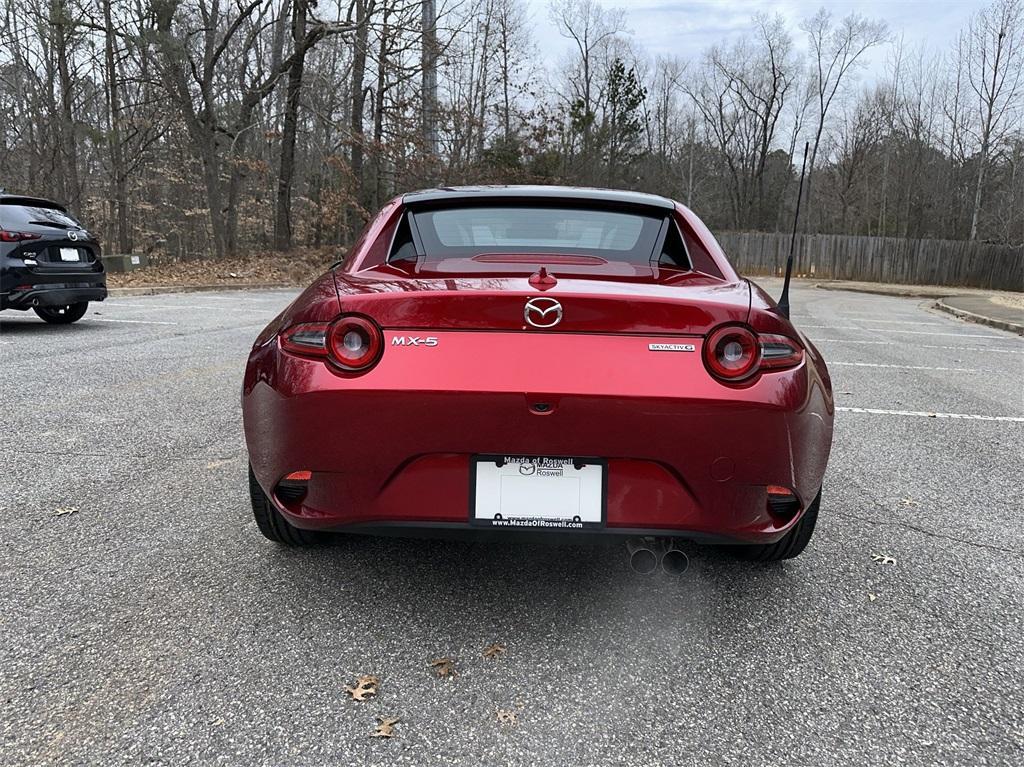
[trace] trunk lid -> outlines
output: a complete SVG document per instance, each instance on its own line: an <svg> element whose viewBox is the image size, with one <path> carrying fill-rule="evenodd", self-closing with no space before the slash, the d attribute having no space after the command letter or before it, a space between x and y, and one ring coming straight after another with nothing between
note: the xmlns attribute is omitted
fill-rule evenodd
<svg viewBox="0 0 1024 767"><path fill-rule="evenodd" d="M72 272L95 271L100 253L99 243L71 215L46 201L29 198L6 198L0 202L0 228L29 236L16 244L9 254L16 258L34 260L38 271Z"/></svg>
<svg viewBox="0 0 1024 767"><path fill-rule="evenodd" d="M393 263L354 273L334 272L342 311L364 313L388 329L482 330L587 333L622 333L701 336L722 322L746 322L751 301L746 281L727 282L696 272L618 264L612 269L589 270L585 264L552 266L547 275L555 280L538 279L536 266L526 265L482 273L474 268L424 271Z"/></svg>

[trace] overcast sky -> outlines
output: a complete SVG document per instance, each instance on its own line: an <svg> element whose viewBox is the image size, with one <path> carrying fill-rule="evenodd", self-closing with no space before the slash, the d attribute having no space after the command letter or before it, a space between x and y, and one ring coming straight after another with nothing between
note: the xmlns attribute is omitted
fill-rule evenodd
<svg viewBox="0 0 1024 767"><path fill-rule="evenodd" d="M625 10L627 27L633 40L640 44L651 57L661 54L674 54L686 59L694 58L710 44L738 36L750 29L752 16L758 12L781 13L790 24L800 49L804 49L804 35L796 28L800 21L825 4L838 18L854 11L869 18L885 20L893 32L902 33L908 46L915 46L925 43L943 52L953 43L973 12L987 4L981 0L834 0L830 2L791 0L636 0L632 2L613 2L605 0L601 3L607 8L617 7ZM568 44L550 21L548 0L527 0L532 13L538 47L546 58L555 62L567 50ZM865 80L884 71L888 50L873 52Z"/></svg>

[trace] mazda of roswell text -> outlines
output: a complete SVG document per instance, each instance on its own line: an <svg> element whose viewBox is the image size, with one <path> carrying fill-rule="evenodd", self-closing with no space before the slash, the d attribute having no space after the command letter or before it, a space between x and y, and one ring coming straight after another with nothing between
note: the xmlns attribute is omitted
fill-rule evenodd
<svg viewBox="0 0 1024 767"><path fill-rule="evenodd" d="M407 194L391 201L373 218L345 259L314 281L255 341L244 378L243 407L253 512L260 531L273 541L294 545L314 543L326 533L433 534L575 540L614 535L635 542L681 539L727 545L739 555L766 561L790 558L803 552L814 531L833 431L834 404L827 368L819 352L788 318L788 304L779 305L755 284L738 276L709 230L691 210L665 198L641 193L572 188L511 186L436 189Z"/></svg>

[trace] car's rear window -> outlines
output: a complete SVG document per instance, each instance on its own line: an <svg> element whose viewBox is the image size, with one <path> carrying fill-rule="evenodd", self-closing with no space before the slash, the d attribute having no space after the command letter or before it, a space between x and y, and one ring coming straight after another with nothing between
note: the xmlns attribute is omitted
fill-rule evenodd
<svg viewBox="0 0 1024 767"><path fill-rule="evenodd" d="M495 206L456 207L415 211L415 222L427 255L438 257L470 257L487 254L547 253L595 255L610 259L649 264L665 217L639 212L572 207L522 206Z"/></svg>
<svg viewBox="0 0 1024 767"><path fill-rule="evenodd" d="M79 223L68 214L58 209L40 206L4 203L0 205L0 224L6 228L16 228L21 225L32 224L48 224L71 228L79 228Z"/></svg>

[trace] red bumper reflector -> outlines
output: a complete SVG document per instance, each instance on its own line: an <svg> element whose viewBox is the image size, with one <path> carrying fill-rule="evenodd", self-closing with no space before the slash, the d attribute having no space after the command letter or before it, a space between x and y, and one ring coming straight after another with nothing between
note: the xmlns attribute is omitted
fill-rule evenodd
<svg viewBox="0 0 1024 767"><path fill-rule="evenodd" d="M298 471L287 474L281 481L305 482L311 480L311 471L305 470L307 471Z"/></svg>
<svg viewBox="0 0 1024 767"><path fill-rule="evenodd" d="M794 493L789 489L785 487L770 485L766 487L768 495L777 495L794 496Z"/></svg>

